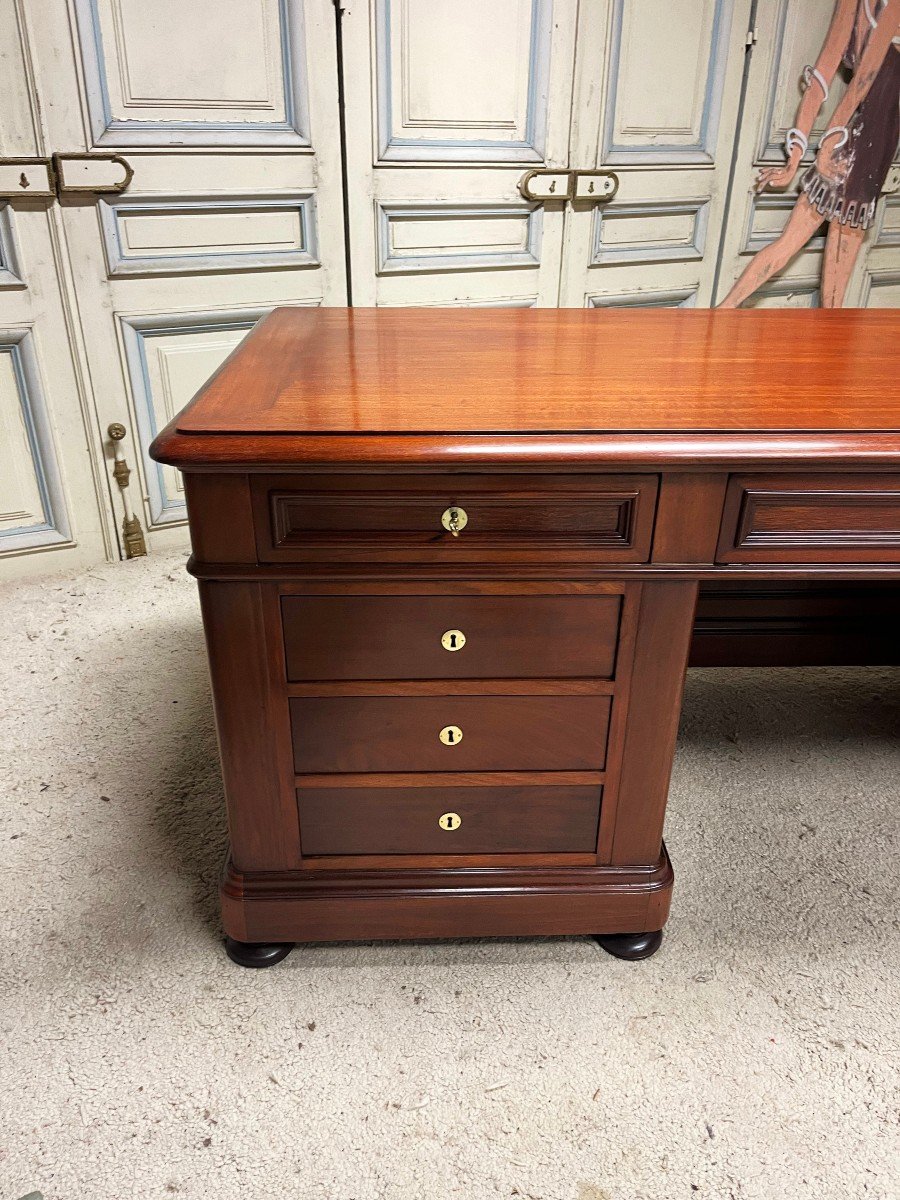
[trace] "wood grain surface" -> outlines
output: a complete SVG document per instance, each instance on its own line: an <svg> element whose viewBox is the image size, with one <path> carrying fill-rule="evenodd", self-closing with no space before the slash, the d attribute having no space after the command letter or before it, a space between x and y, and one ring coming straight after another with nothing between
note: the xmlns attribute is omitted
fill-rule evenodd
<svg viewBox="0 0 900 1200"><path fill-rule="evenodd" d="M900 312L885 310L724 310L429 309L280 308L261 321L177 421L177 430L190 433L415 433L761 430L891 429L897 427L897 347L900 342Z"/></svg>
<svg viewBox="0 0 900 1200"><path fill-rule="evenodd" d="M294 761L296 772L379 772L602 769L605 762L610 706L609 696L506 696L293 698L289 700L294 738ZM454 726L464 734L451 746L438 740L441 729Z"/></svg>
<svg viewBox="0 0 900 1200"><path fill-rule="evenodd" d="M620 609L620 597L411 597L389 596L350 597L337 595L318 597L283 597L282 604L288 680L419 680L584 677L611 677L614 669ZM460 649L446 650L441 637L452 630Z"/></svg>
<svg viewBox="0 0 900 1200"><path fill-rule="evenodd" d="M401 789L364 786L353 788L304 787L297 791L304 855L357 854L475 854L545 852L591 852L595 850L602 788L586 786L526 786L501 787L488 785L480 787L428 787ZM449 811L459 818L458 828L447 829L441 820Z"/></svg>

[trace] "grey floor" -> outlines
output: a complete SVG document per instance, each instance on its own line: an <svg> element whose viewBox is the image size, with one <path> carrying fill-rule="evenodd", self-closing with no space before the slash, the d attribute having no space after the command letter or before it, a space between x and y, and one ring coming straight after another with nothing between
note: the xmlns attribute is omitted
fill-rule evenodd
<svg viewBox="0 0 900 1200"><path fill-rule="evenodd" d="M662 952L642 965L614 961L585 939L305 947L271 972L251 973L230 965L220 950L214 892L225 837L197 598L180 557L159 557L1 591L3 693L0 831L0 1200L39 1190L47 1200L120 1200L124 1197L240 1198L618 1200L827 1198L881 1200L900 1197L898 854L900 673L876 669L691 672L689 678L667 835L678 878L672 916Z"/></svg>

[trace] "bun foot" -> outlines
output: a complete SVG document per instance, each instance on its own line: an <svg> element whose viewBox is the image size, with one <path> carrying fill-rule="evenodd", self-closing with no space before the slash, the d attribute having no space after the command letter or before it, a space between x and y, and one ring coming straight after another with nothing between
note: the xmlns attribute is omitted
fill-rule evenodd
<svg viewBox="0 0 900 1200"><path fill-rule="evenodd" d="M595 935L595 939L603 949L611 955L624 960L635 961L649 958L658 950L662 942L663 934L661 929L649 932Z"/></svg>
<svg viewBox="0 0 900 1200"><path fill-rule="evenodd" d="M294 947L294 943L252 943L242 942L227 936L225 942L226 953L233 962L244 967L261 969L272 966L284 960Z"/></svg>

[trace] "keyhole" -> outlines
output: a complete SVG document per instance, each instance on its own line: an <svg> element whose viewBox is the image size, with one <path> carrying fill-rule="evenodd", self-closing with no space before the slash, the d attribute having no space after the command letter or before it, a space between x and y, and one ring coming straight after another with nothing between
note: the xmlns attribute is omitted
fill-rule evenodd
<svg viewBox="0 0 900 1200"><path fill-rule="evenodd" d="M451 629L444 632L441 638L441 644L446 651L455 652L460 650L466 645L466 638L464 633L458 629Z"/></svg>
<svg viewBox="0 0 900 1200"><path fill-rule="evenodd" d="M30 187L30 183L24 171L20 174L19 185L24 189Z"/></svg>
<svg viewBox="0 0 900 1200"><path fill-rule="evenodd" d="M589 185L588 190L589 193L593 193L595 190L595 185L593 180L591 180Z"/></svg>
<svg viewBox="0 0 900 1200"><path fill-rule="evenodd" d="M554 193L556 188L556 180L554 179L551 183L548 190L550 194Z"/></svg>
<svg viewBox="0 0 900 1200"><path fill-rule="evenodd" d="M445 828L450 829L452 826L452 818L448 815L445 819Z"/></svg>
<svg viewBox="0 0 900 1200"><path fill-rule="evenodd" d="M447 739L449 744L454 744L455 740L455 733L452 729L448 730Z"/></svg>

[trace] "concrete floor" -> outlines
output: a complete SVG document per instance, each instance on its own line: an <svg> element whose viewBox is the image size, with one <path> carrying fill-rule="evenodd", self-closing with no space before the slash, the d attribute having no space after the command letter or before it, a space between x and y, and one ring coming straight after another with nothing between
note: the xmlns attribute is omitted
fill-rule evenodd
<svg viewBox="0 0 900 1200"><path fill-rule="evenodd" d="M667 837L678 880L664 949L642 965L613 961L586 938L307 947L267 973L230 965L220 948L214 888L224 845L224 822L197 600L180 557L156 557L0 591L3 691L0 832L0 1200L39 1190L47 1200L157 1198L387 1200L519 1198L523 1200L702 1200L895 1199L900 1196L898 852L900 672L879 669L692 672L689 679Z"/></svg>

